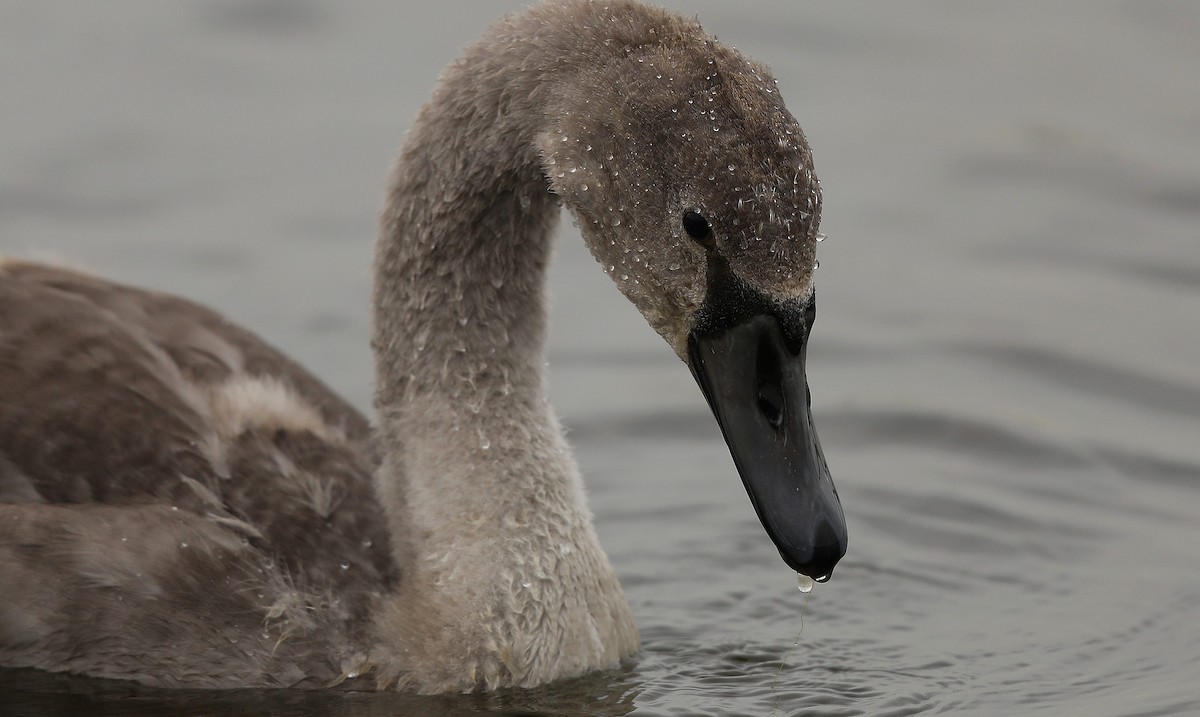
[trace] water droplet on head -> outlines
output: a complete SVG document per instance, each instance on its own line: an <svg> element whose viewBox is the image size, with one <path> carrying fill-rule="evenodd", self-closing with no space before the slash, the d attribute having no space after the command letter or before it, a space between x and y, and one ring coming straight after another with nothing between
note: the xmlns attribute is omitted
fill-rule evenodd
<svg viewBox="0 0 1200 717"><path fill-rule="evenodd" d="M820 242L824 241L827 237L825 233L818 232L815 236L815 241Z"/></svg>
<svg viewBox="0 0 1200 717"><path fill-rule="evenodd" d="M814 580L808 576L798 573L797 574L797 581L799 592L807 594L813 590L814 584Z"/></svg>
<svg viewBox="0 0 1200 717"><path fill-rule="evenodd" d="M344 571L349 569L351 564L347 563L339 563L339 568Z"/></svg>

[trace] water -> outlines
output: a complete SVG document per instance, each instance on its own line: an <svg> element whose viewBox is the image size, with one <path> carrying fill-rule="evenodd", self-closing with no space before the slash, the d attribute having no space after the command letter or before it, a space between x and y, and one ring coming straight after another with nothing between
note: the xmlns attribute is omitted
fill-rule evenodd
<svg viewBox="0 0 1200 717"><path fill-rule="evenodd" d="M853 4L675 2L725 40L770 63L813 145L826 196L818 283L822 303L808 362L814 414L850 526L850 552L828 583L801 595L755 519L707 408L686 370L623 301L577 240L563 241L557 258L551 362L553 392L586 475L599 532L623 580L643 632L645 650L624 668L530 693L438 700L362 694L156 692L90 681L0 672L0 715L372 715L425 713L856 715L1200 715L1200 557L1200 236L1200 87L1194 3ZM339 4L230 1L77 5L68 13L38 2L7 2L0 10L0 248L59 257L120 279L174 291L218 307L301 359L361 406L369 404L367 265L384 176L404 129L444 63L510 2L467 2L419 8L393 2Z"/></svg>
<svg viewBox="0 0 1200 717"><path fill-rule="evenodd" d="M810 577L797 572L797 585L800 592L806 594L811 593L816 582Z"/></svg>

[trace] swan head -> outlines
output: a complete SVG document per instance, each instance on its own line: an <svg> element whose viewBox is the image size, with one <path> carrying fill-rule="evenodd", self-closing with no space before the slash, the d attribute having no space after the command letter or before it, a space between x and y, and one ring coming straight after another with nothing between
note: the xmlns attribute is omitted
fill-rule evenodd
<svg viewBox="0 0 1200 717"><path fill-rule="evenodd" d="M584 68L559 95L562 99L538 145L551 187L572 214L590 250L622 291L692 370L716 417L759 517L788 566L817 580L826 579L846 549L846 528L840 503L813 427L805 368L806 348L815 315L813 277L822 199L807 140L780 97L773 77L765 67L716 42L693 22L680 20L677 26L639 31L641 37L624 43L624 56Z"/></svg>

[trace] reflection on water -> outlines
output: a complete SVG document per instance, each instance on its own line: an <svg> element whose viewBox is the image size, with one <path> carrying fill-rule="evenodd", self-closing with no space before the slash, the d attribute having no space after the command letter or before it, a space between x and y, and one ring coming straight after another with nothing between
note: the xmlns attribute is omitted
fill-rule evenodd
<svg viewBox="0 0 1200 717"><path fill-rule="evenodd" d="M815 148L826 204L820 275L822 309L808 359L816 422L848 516L851 550L831 580L803 596L755 520L715 425L686 370L618 297L576 240L563 241L551 287L556 298L551 357L554 394L584 469L599 527L641 624L646 649L624 669L531 692L435 699L342 692L168 692L24 672L0 672L0 715L180 715L607 714L908 715L920 713L1158 715L1200 713L1199 580L1200 436L1200 250L1194 225L1200 206L1195 98L1200 96L1193 48L1200 10L1182 2L1112 8L1076 3L871 8L679 0L725 40L771 63ZM168 289L218 307L294 354L363 407L369 404L367 265L383 176L403 130L443 64L501 10L482 0L421 8L388 2L339 7L257 1L79 6L65 16L38 2L8 2L0 10L0 94L6 100L0 135L0 249L56 257L132 282Z"/></svg>
<svg viewBox="0 0 1200 717"><path fill-rule="evenodd" d="M0 697L0 713L10 717L26 715L47 715L106 717L151 717L161 715L176 717L214 717L252 714L275 717L406 715L436 715L448 717L486 713L501 715L553 714L565 717L630 714L638 689L627 668L618 672L599 673L534 691L515 691L486 695L434 697L342 691L254 690L211 691L150 689L111 681L85 679L20 670L0 671L0 683L8 687Z"/></svg>

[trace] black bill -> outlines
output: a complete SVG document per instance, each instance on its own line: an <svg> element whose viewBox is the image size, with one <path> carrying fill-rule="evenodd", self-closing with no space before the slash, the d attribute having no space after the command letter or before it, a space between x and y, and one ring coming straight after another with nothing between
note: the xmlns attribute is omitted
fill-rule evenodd
<svg viewBox="0 0 1200 717"><path fill-rule="evenodd" d="M713 410L755 510L782 557L791 568L818 581L826 580L847 549L847 534L843 512L813 424L805 368L807 339L815 311L811 298L806 307L783 307L742 288L711 297L689 337L689 366Z"/></svg>

